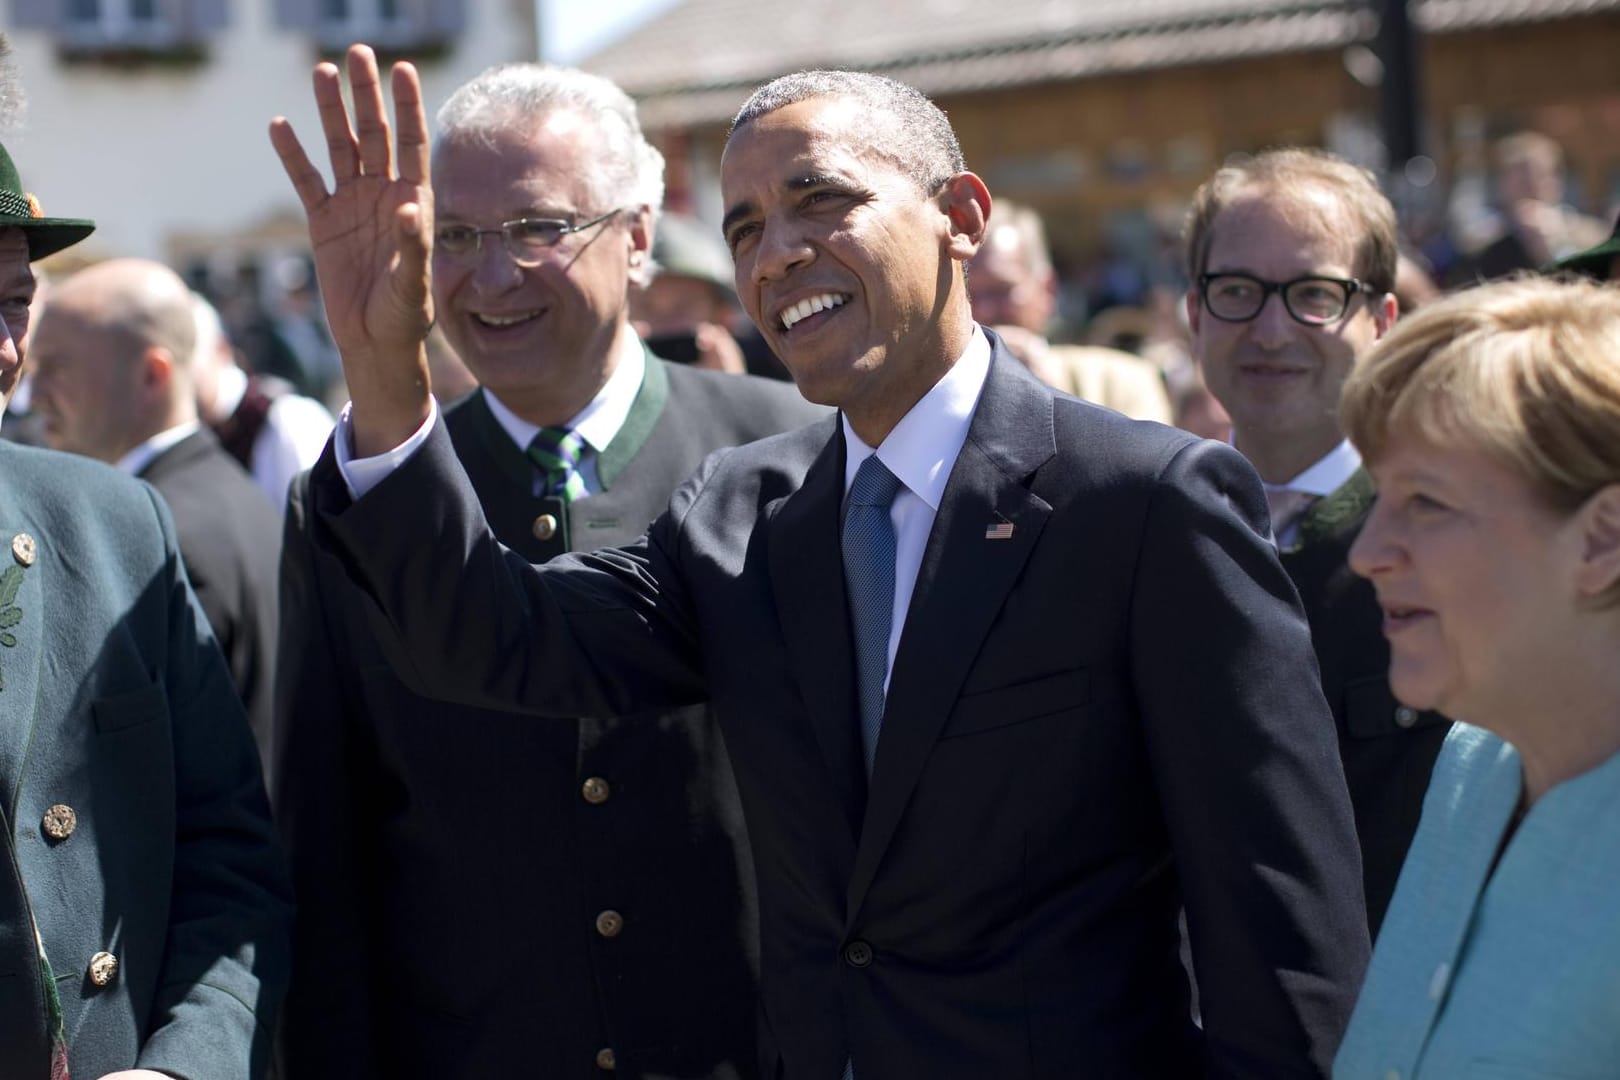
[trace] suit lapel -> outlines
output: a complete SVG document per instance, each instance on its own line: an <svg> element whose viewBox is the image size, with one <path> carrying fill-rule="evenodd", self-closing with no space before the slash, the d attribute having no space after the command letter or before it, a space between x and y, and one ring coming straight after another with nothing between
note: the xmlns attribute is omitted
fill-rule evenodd
<svg viewBox="0 0 1620 1080"><path fill-rule="evenodd" d="M1364 468L1358 468L1350 478L1329 494L1317 500L1300 520L1295 548L1303 548L1335 536L1347 524L1360 521L1376 499L1376 494L1370 475Z"/></svg>
<svg viewBox="0 0 1620 1080"><path fill-rule="evenodd" d="M854 918L976 654L1036 544L1051 507L1025 487L1030 476L1055 454L1052 394L1030 377L997 346L990 373L966 440L944 492L924 554L891 676L882 730L845 911Z"/></svg>
<svg viewBox="0 0 1620 1080"><path fill-rule="evenodd" d="M854 669L840 547L840 511L843 492L844 444L838 429L810 467L800 488L780 503L770 524L769 567L776 605L790 657L816 739L836 793L849 821L852 845L864 794L864 770L858 732Z"/></svg>

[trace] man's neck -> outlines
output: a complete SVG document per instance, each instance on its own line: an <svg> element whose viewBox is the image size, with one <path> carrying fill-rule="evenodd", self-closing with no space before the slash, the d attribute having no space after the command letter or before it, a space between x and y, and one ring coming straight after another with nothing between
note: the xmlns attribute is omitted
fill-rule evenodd
<svg viewBox="0 0 1620 1080"><path fill-rule="evenodd" d="M1337 432L1310 439L1280 440L1257 439L1246 437L1244 432L1234 428L1232 445L1250 461L1264 482L1273 485L1287 484L1326 456L1343 440L1343 436Z"/></svg>

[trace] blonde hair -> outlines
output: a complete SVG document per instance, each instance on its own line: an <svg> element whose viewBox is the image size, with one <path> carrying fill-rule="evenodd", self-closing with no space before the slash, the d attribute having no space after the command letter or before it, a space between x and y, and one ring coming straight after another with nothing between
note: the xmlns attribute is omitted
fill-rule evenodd
<svg viewBox="0 0 1620 1080"><path fill-rule="evenodd" d="M1435 444L1478 450L1519 474L1546 506L1571 514L1599 489L1620 482L1620 289L1588 281L1517 278L1477 287L1438 301L1401 321L1364 356L1345 385L1340 417L1347 435L1369 462L1378 462L1393 432L1412 432Z"/></svg>

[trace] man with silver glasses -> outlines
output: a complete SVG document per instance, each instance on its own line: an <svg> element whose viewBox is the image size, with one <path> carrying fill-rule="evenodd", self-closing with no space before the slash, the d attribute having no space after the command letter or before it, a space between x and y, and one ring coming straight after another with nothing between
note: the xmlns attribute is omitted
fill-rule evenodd
<svg viewBox="0 0 1620 1080"><path fill-rule="evenodd" d="M1209 388L1233 419L1233 445L1249 459L1263 479L1281 559L1298 589L1309 618L1324 692L1334 714L1360 842L1370 931L1376 935L1419 817L1429 774L1448 725L1442 717L1399 706L1388 685L1388 648L1373 590L1347 568L1348 551L1375 500L1372 482L1337 422L1341 388L1359 356L1390 328L1398 314L1393 290L1397 258L1396 215L1371 174L1325 152L1282 148L1221 169L1199 188L1189 216L1187 246L1190 287L1187 304L1194 353Z"/></svg>
<svg viewBox="0 0 1620 1080"><path fill-rule="evenodd" d="M754 873L729 762L707 708L544 725L518 713L429 702L391 671L369 621L368 601L330 554L306 475L293 486L283 563L282 762L277 804L302 908L285 1036L289 1080L394 1076L435 1077L754 1076L756 958ZM644 279L663 190L663 159L641 134L633 103L609 81L569 69L519 65L489 70L457 91L439 113L431 166L437 217L431 280L439 326L482 386L444 413L453 447L500 542L530 561L633 540L709 452L801 425L821 415L787 385L666 364L650 355L627 321L627 294ZM476 641L490 628L468 624L459 631Z"/></svg>

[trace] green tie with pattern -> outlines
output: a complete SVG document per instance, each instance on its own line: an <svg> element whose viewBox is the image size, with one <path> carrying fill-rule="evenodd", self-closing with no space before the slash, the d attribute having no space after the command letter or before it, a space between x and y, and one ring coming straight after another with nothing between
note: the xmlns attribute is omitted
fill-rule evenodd
<svg viewBox="0 0 1620 1080"><path fill-rule="evenodd" d="M527 449L527 455L541 471L544 477L543 494L555 496L567 504L586 496L585 482L578 469L585 447L583 439L576 433L561 427L544 427L539 430Z"/></svg>

